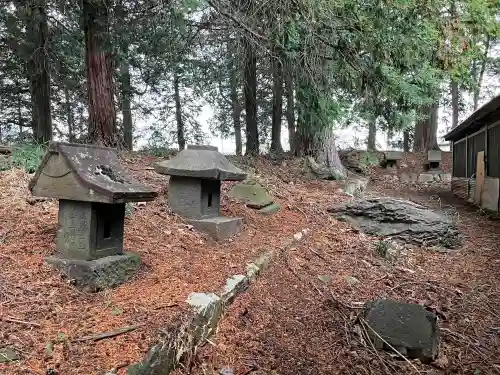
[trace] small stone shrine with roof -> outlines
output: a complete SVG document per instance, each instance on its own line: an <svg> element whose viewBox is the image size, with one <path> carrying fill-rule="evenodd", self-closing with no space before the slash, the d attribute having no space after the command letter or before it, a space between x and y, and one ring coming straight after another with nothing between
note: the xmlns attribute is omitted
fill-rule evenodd
<svg viewBox="0 0 500 375"><path fill-rule="evenodd" d="M222 239L230 237L240 231L242 218L231 218L220 216L220 199L221 181L240 181L246 179L246 173L233 165L225 156L218 152L217 147L209 146L199 146L189 145L186 149L180 152L175 158L157 163L154 168L158 174L170 175L168 191L168 201L172 211L187 219L189 223L199 230L207 232L216 239Z"/></svg>
<svg viewBox="0 0 500 375"><path fill-rule="evenodd" d="M403 159L403 153L398 151L386 151L384 154L384 165L386 169L391 170L396 170L398 167L398 162Z"/></svg>
<svg viewBox="0 0 500 375"><path fill-rule="evenodd" d="M139 257L132 253L124 253L123 249L125 206L126 202L150 201L156 198L157 192L131 179L119 161L116 149L89 145L52 142L35 175L30 182L29 189L34 196L54 198L59 199L58 229L56 239L56 255L47 257L46 261L67 276L78 288L93 291L116 286L129 280L141 264Z"/></svg>
<svg viewBox="0 0 500 375"><path fill-rule="evenodd" d="M430 172L439 172L440 170L441 156L441 151L439 150L428 150L427 153L426 169Z"/></svg>

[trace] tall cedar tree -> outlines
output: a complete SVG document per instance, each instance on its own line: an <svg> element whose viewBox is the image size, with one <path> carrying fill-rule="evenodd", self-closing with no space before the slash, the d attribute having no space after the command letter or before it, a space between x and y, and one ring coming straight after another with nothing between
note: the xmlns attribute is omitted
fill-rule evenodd
<svg viewBox="0 0 500 375"><path fill-rule="evenodd" d="M106 0L82 0L83 4L83 27L85 35L87 83L89 107L89 138L91 142L102 146L115 147L117 144L116 128L116 113L114 103L114 91L112 57L110 42L108 19L108 10L110 6Z"/></svg>
<svg viewBox="0 0 500 375"><path fill-rule="evenodd" d="M32 1L27 4L27 37L29 45L29 58L27 67L30 84L32 111L32 122L34 139L41 144L52 140L52 135L50 85L50 78L48 53L48 49L47 45L49 37L49 32L45 5L45 1Z"/></svg>

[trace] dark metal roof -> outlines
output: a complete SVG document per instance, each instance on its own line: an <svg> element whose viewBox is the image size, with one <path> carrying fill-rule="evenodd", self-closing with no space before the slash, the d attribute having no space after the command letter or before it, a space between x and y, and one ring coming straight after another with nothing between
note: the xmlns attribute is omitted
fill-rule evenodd
<svg viewBox="0 0 500 375"><path fill-rule="evenodd" d="M446 134L443 138L447 141L454 141L463 138L465 135L470 134L478 130L486 124L483 120L489 115L493 112L500 109L500 95L499 95L472 113L469 117Z"/></svg>

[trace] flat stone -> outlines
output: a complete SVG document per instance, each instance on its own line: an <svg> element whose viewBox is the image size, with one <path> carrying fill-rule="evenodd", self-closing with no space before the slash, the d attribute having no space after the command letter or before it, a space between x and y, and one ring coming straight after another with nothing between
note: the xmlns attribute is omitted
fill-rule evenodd
<svg viewBox="0 0 500 375"><path fill-rule="evenodd" d="M418 182L432 182L435 180L434 175L435 174L429 173L421 173L418 177Z"/></svg>
<svg viewBox="0 0 500 375"><path fill-rule="evenodd" d="M196 178L217 180L238 181L244 180L247 176L245 172L235 166L222 154L218 151L217 147L211 146L204 146L188 145L188 147L180 152L175 158L154 164L154 168L157 173L175 176Z"/></svg>
<svg viewBox="0 0 500 375"><path fill-rule="evenodd" d="M365 306L364 318L369 327L367 331L376 348L391 350L387 343L396 349L402 354L412 358L418 358L424 363L429 363L437 357L439 341L439 332L436 315L424 309L421 305L415 304L410 304L387 299L380 299L369 303Z"/></svg>
<svg viewBox="0 0 500 375"><path fill-rule="evenodd" d="M351 276L347 276L343 279L347 282L346 283L352 286L360 283L359 279L356 278Z"/></svg>
<svg viewBox="0 0 500 375"><path fill-rule="evenodd" d="M450 248L457 248L461 242L460 233L450 218L435 212L423 206L410 201L386 197L382 198L358 199L327 210L337 218L348 222L365 233L382 237L387 237L407 243L430 246L438 245Z"/></svg>
<svg viewBox="0 0 500 375"><path fill-rule="evenodd" d="M217 240L224 239L231 237L240 232L243 222L242 218L231 218L219 216L215 217L202 219L191 219L187 220L189 224L193 225L196 229L207 233Z"/></svg>
<svg viewBox="0 0 500 375"><path fill-rule="evenodd" d="M269 195L265 188L264 188L257 182L251 182L245 181L245 182L234 185L229 192L228 195L229 196L244 202L248 207L256 209L260 209L267 206L272 204L274 200L272 196Z"/></svg>
<svg viewBox="0 0 500 375"><path fill-rule="evenodd" d="M19 354L14 350L8 347L3 347L5 348L0 348L0 363L7 363L15 361L20 359Z"/></svg>
<svg viewBox="0 0 500 375"><path fill-rule="evenodd" d="M74 282L74 285L79 289L93 292L108 288L112 288L124 283L131 279L140 266L141 262L138 255L131 253L124 253L124 254L105 257L89 261L72 259L67 259L55 256L46 257L46 262L61 272Z"/></svg>
<svg viewBox="0 0 500 375"><path fill-rule="evenodd" d="M272 214L276 213L280 210L281 206L277 203L273 203L269 205L260 209L259 210L260 213L265 214Z"/></svg>

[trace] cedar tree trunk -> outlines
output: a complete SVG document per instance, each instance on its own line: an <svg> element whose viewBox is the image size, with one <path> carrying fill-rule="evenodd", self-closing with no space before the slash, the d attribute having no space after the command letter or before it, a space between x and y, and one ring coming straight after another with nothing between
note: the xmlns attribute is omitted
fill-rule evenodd
<svg viewBox="0 0 500 375"><path fill-rule="evenodd" d="M44 0L35 1L31 0L27 8L28 12L27 33L27 37L29 45L29 58L27 66L30 83L30 87L32 110L32 119L33 133L35 141L39 143L49 142L52 138L51 110L49 61L48 57L49 49L48 45L49 33Z"/></svg>
<svg viewBox="0 0 500 375"><path fill-rule="evenodd" d="M83 25L85 36L86 56L87 83L89 107L89 137L91 142L102 146L115 147L117 144L116 127L116 115L114 101L114 90L112 60L112 55L108 25L108 15L109 1L105 0L82 0L83 4Z"/></svg>

